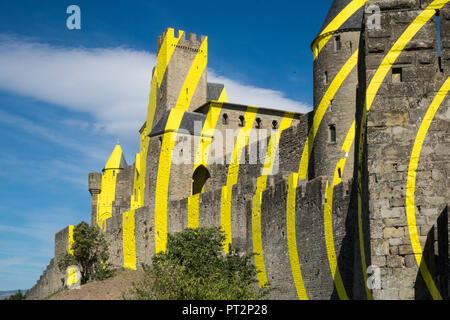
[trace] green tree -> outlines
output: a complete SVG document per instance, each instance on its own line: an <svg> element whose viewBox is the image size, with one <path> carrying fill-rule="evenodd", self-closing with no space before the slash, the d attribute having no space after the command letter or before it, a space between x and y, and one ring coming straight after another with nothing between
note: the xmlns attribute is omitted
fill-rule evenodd
<svg viewBox="0 0 450 320"><path fill-rule="evenodd" d="M109 252L107 243L102 234L96 226L89 226L87 222L82 222L74 227L73 236L74 241L72 245L73 255L68 253L58 258L58 266L61 271L65 271L68 266L73 265L78 265L80 269L82 279L81 282L83 284L90 280L102 280L112 276L114 271L108 261L109 257Z"/></svg>
<svg viewBox="0 0 450 320"><path fill-rule="evenodd" d="M23 300L25 299L25 295L23 294L22 293L20 289L17 293L6 298L3 300Z"/></svg>
<svg viewBox="0 0 450 320"><path fill-rule="evenodd" d="M169 234L166 252L161 252L155 255L152 260L152 266L144 266L145 274L143 281L134 284L131 290L132 298L142 299L167 300L251 300L264 298L269 292L268 285L262 289L257 286L257 272L251 261L253 255L246 255L230 246L230 251L226 255L222 250L222 245L225 239L225 235L220 228L199 228L197 229L187 229L179 233Z"/></svg>

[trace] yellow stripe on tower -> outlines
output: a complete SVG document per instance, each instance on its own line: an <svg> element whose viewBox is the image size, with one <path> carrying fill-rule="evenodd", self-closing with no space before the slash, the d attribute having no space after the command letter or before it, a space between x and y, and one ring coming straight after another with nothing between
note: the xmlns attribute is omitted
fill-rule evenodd
<svg viewBox="0 0 450 320"><path fill-rule="evenodd" d="M423 256L422 248L419 239L416 221L415 210L415 185L418 165L423 144L432 121L436 113L444 100L450 89L450 77L448 77L431 104L426 113L418 131L414 144L411 155L408 173L406 189L406 212L408 224L408 229L414 254L422 276L434 300L442 300L442 297L434 282Z"/></svg>
<svg viewBox="0 0 450 320"><path fill-rule="evenodd" d="M169 28L166 33L164 39L157 56L157 64L154 72L152 76L147 117L146 122L140 136L140 153L136 154L135 171L132 196L131 197L131 210L123 214L123 227L122 231L123 245L124 268L136 269L136 255L134 225L134 220L135 209L142 207L144 204L144 200L146 173L146 162L148 151L149 138L148 136L151 131L157 104L156 100L157 90L161 85L164 75L172 57L175 49L184 32L180 30L178 39L174 37L174 29ZM133 221L133 226L130 225Z"/></svg>
<svg viewBox="0 0 450 320"><path fill-rule="evenodd" d="M119 144L117 144L114 149L112 153L105 166L101 181L101 192L98 196L97 213L97 223L100 229L106 232L106 220L112 217L112 204L115 200L116 180L117 174L120 168L121 160L123 156L122 150Z"/></svg>
<svg viewBox="0 0 450 320"><path fill-rule="evenodd" d="M321 33L313 44L313 53L314 61L318 56L318 55L323 48L336 31L354 14L368 1L366 0L353 0L339 13Z"/></svg>
<svg viewBox="0 0 450 320"><path fill-rule="evenodd" d="M303 300L308 299L301 274L296 239L295 221L296 191L298 182L307 178L308 167L317 133L322 121L331 101L351 72L357 64L359 49L349 58L333 80L322 99L314 114L313 123L308 133L308 136L304 146L299 166L298 173L291 175L289 179L289 186L288 191L286 212L287 216L287 233L289 253L291 268L299 299ZM296 177L298 181L293 181Z"/></svg>
<svg viewBox="0 0 450 320"><path fill-rule="evenodd" d="M179 96L175 108L171 109L167 122L161 148L157 176L155 198L155 244L156 252L166 251L167 235L167 211L168 189L169 185L173 151L176 142L177 132L184 114L184 111L188 110L192 97L195 91L201 76L206 67L207 61L207 40L206 36L190 68L185 80Z"/></svg>
<svg viewBox="0 0 450 320"><path fill-rule="evenodd" d="M312 125L309 131L302 154L298 172L299 180L303 180L307 178L308 168L316 135L325 114L331 102L344 81L355 67L357 63L359 50L356 50L352 56L347 61L335 77L327 90L315 112Z"/></svg>
<svg viewBox="0 0 450 320"><path fill-rule="evenodd" d="M377 94L380 87L392 66L403 51L406 46L423 26L436 14L436 11L443 7L449 0L434 0L427 8L421 12L402 34L395 43L383 60L372 79L366 91L366 112L369 111ZM358 208L358 221L360 240L360 248L363 248L363 243L364 239L362 237L363 233L361 229L362 225L362 207L359 203ZM351 127L348 132L347 137L354 136L350 142L347 138L344 143L346 147L353 144L354 138L355 122L353 122ZM326 200L332 204L333 192L333 187L327 188ZM345 159L340 159L336 166L335 175L339 168L343 171L345 164ZM336 258L336 254L331 245L326 248L332 250L327 256ZM325 228L332 234L332 223L327 222ZM325 209L325 216L332 220L329 207ZM346 297L346 293L338 290L339 297L342 299ZM330 269L337 265L337 261L330 261ZM361 181L358 181L359 187L357 192L361 193ZM344 288L335 280L335 285L340 288ZM362 271L366 280L367 278L366 270ZM363 252L361 252L361 258L365 259ZM326 238L331 239L329 233ZM363 260L363 265L366 265L365 260ZM364 133L360 131L360 136ZM358 198L362 196L359 193Z"/></svg>
<svg viewBox="0 0 450 320"><path fill-rule="evenodd" d="M238 180L239 168L243 150L247 146L250 134L258 111L257 107L248 106L244 115L245 123L244 127L240 129L228 169L226 186L222 187L221 200L221 226L225 234L225 240L223 244L223 248L225 252L229 253L229 246L232 242L231 227L231 211L232 189Z"/></svg>
<svg viewBox="0 0 450 320"><path fill-rule="evenodd" d="M260 287L266 286L268 282L265 268L263 252L261 222L261 215L262 193L266 188L268 175L272 175L274 164L277 160L279 140L283 131L290 127L293 120L294 114L287 111L280 124L280 128L271 135L268 145L261 176L257 180L256 192L253 198L252 207L252 235L255 266L258 272L257 276Z"/></svg>

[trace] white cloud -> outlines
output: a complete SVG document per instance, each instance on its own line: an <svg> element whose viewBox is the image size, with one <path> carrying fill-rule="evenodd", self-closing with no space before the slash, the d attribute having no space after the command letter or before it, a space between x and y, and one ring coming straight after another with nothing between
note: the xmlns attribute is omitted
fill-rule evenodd
<svg viewBox="0 0 450 320"><path fill-rule="evenodd" d="M156 54L119 47L113 48L71 48L54 46L2 35L0 41L0 89L64 107L76 111L86 112L92 116L97 127L128 142L136 140L138 131L146 116L151 72L156 62ZM284 97L282 92L253 86L215 74L214 70L208 70L209 82L221 82L225 84L230 102L245 104L262 107L276 107L301 112L310 111L309 106Z"/></svg>
<svg viewBox="0 0 450 320"><path fill-rule="evenodd" d="M225 86L229 102L260 107L293 111L301 113L307 113L312 109L309 105L286 98L282 92L274 90L256 87L251 85L243 84L241 82L227 78L223 76L219 76L215 74L214 70L208 70L208 81L211 82L223 83Z"/></svg>

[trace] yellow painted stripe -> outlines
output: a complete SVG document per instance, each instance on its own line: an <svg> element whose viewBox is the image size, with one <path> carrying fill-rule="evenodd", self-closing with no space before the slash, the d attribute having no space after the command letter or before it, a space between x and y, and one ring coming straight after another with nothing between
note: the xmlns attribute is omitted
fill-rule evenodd
<svg viewBox="0 0 450 320"><path fill-rule="evenodd" d="M176 48L181 38L184 37L184 31L180 30L179 31L177 39L174 34L174 28L168 28L166 33L162 44L158 53L157 60L157 68L155 73L157 77L158 87L160 87L167 67Z"/></svg>
<svg viewBox="0 0 450 320"><path fill-rule="evenodd" d="M312 125L309 131L302 154L298 172L294 177L297 177L299 181L307 178L308 167L316 135L326 112L327 111L331 101L346 79L357 64L359 50L357 50L346 62L335 77L327 90L315 112ZM295 193L298 181L294 183L290 179L287 201L287 230L289 254L294 281L299 299L307 299L307 295L303 283L301 274L296 241L295 226L295 208L296 204Z"/></svg>
<svg viewBox="0 0 450 320"><path fill-rule="evenodd" d="M305 287L302 276L298 252L296 236L296 212L295 208L296 198L295 200L298 181L299 181L298 174L294 173L289 176L289 179L287 201L286 222L287 236L289 256L291 269L297 294L300 300L308 300L308 296Z"/></svg>
<svg viewBox="0 0 450 320"><path fill-rule="evenodd" d="M368 1L366 0L353 0L340 12L320 34L317 39L312 46L313 48L313 54L315 60L318 55L323 48L336 31L355 13Z"/></svg>
<svg viewBox="0 0 450 320"><path fill-rule="evenodd" d="M369 111L377 94L380 87L389 71L394 63L400 55L405 47L423 26L435 15L436 11L444 6L449 0L434 0L427 8L421 12L402 34L385 57L377 70L368 87L366 93L366 111ZM333 192L333 187L327 187L327 191L326 200L332 204ZM335 175L339 167L342 173L346 162L341 159L336 166ZM352 144L354 139L354 135L351 143L346 139L345 143L347 146ZM355 125L353 121L351 128L349 130L349 134L354 128ZM358 219L362 219L362 212L358 212ZM332 224L328 224L327 228L332 232ZM329 256L334 257L336 256L335 252L330 252ZM360 248L363 246L363 240L360 236ZM325 217L327 214L331 220L331 216L330 212L325 212ZM333 268L334 262L330 261L330 267ZM326 206L326 211L332 210L331 208ZM365 259L363 252L361 252L362 259ZM363 274L365 274L367 270L363 270ZM362 235L361 229L358 234ZM357 209L361 209L360 205Z"/></svg>
<svg viewBox="0 0 450 320"><path fill-rule="evenodd" d="M184 110L188 110L191 101L198 84L199 80L205 69L207 64L207 38L202 43L196 56L191 66L180 93L177 100L176 108L180 108Z"/></svg>
<svg viewBox="0 0 450 320"><path fill-rule="evenodd" d="M259 108L248 106L244 115L245 123L244 127L240 129L238 135L228 169L226 186L222 187L221 200L221 227L225 233L225 240L223 244L223 248L225 252L229 253L229 246L232 242L231 225L231 209L232 191L233 185L237 183L238 179L239 169L242 153L248 142L249 136L253 126L258 110Z"/></svg>
<svg viewBox="0 0 450 320"><path fill-rule="evenodd" d="M226 90L224 87L220 95L218 100L216 101L221 102L228 102L228 98L227 95Z"/></svg>
<svg viewBox="0 0 450 320"><path fill-rule="evenodd" d="M435 0L424 10L416 18L403 33L390 50L381 63L367 89L366 98L366 109L369 111L380 87L393 64L401 54L405 47L423 26L436 14L436 10L440 9L450 0Z"/></svg>
<svg viewBox="0 0 450 320"><path fill-rule="evenodd" d="M136 258L135 235L135 209L130 210L130 211L123 213L122 219L123 241L123 248L124 268L136 270Z"/></svg>
<svg viewBox="0 0 450 320"><path fill-rule="evenodd" d="M168 192L173 151L176 141L177 133L173 131L169 131L164 134L159 160L158 171L157 176L155 198L155 244L156 252L165 251L167 239L167 208ZM166 130L169 128L179 128L184 112L182 109L171 109L166 126Z"/></svg>
<svg viewBox="0 0 450 320"><path fill-rule="evenodd" d="M180 40L184 35L184 31L180 30L179 33L179 37L175 38L174 33L174 29L168 28L162 44L158 53L157 60L156 68L154 73L152 77L150 94L149 99L149 103L147 117L147 129L151 130L153 122L156 109L156 95L157 89L161 86L164 75L170 62L174 52Z"/></svg>
<svg viewBox="0 0 450 320"><path fill-rule="evenodd" d="M171 109L167 122L161 148L157 176L155 196L155 244L156 252L165 251L167 242L167 209L168 191L173 150L175 145L177 134L176 130L179 128L184 112L189 108L190 102L195 91L201 75L206 67L207 53L207 38L205 38L190 68L185 80L178 99L179 103L175 107Z"/></svg>
<svg viewBox="0 0 450 320"><path fill-rule="evenodd" d="M117 175L119 171L120 163L123 153L121 148L119 144L117 144L114 149L112 153L105 166L105 170L102 176L101 181L101 192L98 196L97 205L97 224L101 230L106 231L106 220L112 217L112 204L115 200L116 181Z"/></svg>
<svg viewBox="0 0 450 320"><path fill-rule="evenodd" d="M311 156L315 138L324 116L329 106L331 101L334 97L344 81L355 67L357 63L359 50L356 50L354 54L350 57L335 77L327 90L315 112L312 125L309 131L302 154L298 172L299 180L303 180L307 178L308 167Z"/></svg>
<svg viewBox="0 0 450 320"><path fill-rule="evenodd" d="M73 234L74 228L74 226L73 225L69 225L68 228L68 253L71 255L73 255L73 251L72 246L74 242Z"/></svg>
<svg viewBox="0 0 450 320"><path fill-rule="evenodd" d="M358 221L358 233L360 252L362 272L364 280L365 286L366 296L368 300L372 300L373 298L371 290L367 285L368 276L367 273L367 268L365 248L364 233L362 217L362 177L363 155L366 129L367 121L367 116L368 112L365 107L363 109L361 123L359 143L358 150L358 157L357 180L357 199Z"/></svg>
<svg viewBox="0 0 450 320"><path fill-rule="evenodd" d="M199 194L191 195L188 199L188 228L198 228L199 224L199 200L200 192Z"/></svg>
<svg viewBox="0 0 450 320"><path fill-rule="evenodd" d="M268 145L261 176L257 180L256 192L253 198L252 207L252 235L255 266L258 271L257 275L260 287L266 286L268 282L265 268L263 252L261 222L261 214L262 194L266 187L268 175L272 174L274 164L277 159L279 142L282 132L291 126L294 115L293 113L286 112L280 124L279 130L278 130L271 135Z"/></svg>
<svg viewBox="0 0 450 320"><path fill-rule="evenodd" d="M202 129L201 140L197 148L193 172L201 165L207 167L207 162L211 145L218 119L222 110L222 104L227 100L225 89L223 89L218 101L220 102L211 102L210 108L207 115L205 123ZM192 195L188 199L188 228L197 228L199 224L199 195ZM193 190L191 184L191 195Z"/></svg>
<svg viewBox="0 0 450 320"><path fill-rule="evenodd" d="M332 218L333 190L335 186L340 183L342 179L339 175L339 168L343 172L347 158L346 157L339 160L335 170L332 185L328 187L328 180L327 183L324 210L324 227L326 247L329 264L332 275L338 295L341 300L348 300L348 296L346 292L338 266L334 241ZM345 139L342 149L346 154L348 154L355 136L355 123L354 121Z"/></svg>
<svg viewBox="0 0 450 320"><path fill-rule="evenodd" d="M408 229L414 254L421 273L430 293L435 300L442 300L442 297L432 278L424 259L422 261L423 254L418 234L415 212L415 186L417 170L420 157L421 150L431 123L437 111L444 100L450 89L450 76L445 82L437 94L427 111L424 117L417 134L412 151L410 161L408 172L406 191L406 210L408 225Z"/></svg>
<svg viewBox="0 0 450 320"><path fill-rule="evenodd" d="M168 29L158 54L156 67L152 77L149 98L149 102L146 122L140 137L140 153L136 154L134 182L133 183L133 190L130 202L131 211L126 213L130 221L134 221L134 209L141 208L144 204L144 200L146 173L146 161L148 152L149 134L152 128L157 104L156 98L157 94L157 90L161 85L166 70L176 47L184 32L180 31L178 39L174 37L174 29ZM134 269L136 268L136 262L134 226L126 228L122 229L123 244L124 267Z"/></svg>

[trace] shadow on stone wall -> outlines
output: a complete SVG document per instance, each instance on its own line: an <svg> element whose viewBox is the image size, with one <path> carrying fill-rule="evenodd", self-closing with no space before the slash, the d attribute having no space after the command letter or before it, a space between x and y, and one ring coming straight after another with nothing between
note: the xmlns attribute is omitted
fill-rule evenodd
<svg viewBox="0 0 450 320"><path fill-rule="evenodd" d="M443 299L449 300L449 268L450 264L449 259L449 244L448 239L449 235L448 214L448 205L442 212L437 220L436 224L429 231L423 252L423 256L421 265L418 271L414 288L415 290L415 300L433 300L422 275L421 269L424 268L423 264L425 263L432 276L433 280Z"/></svg>

